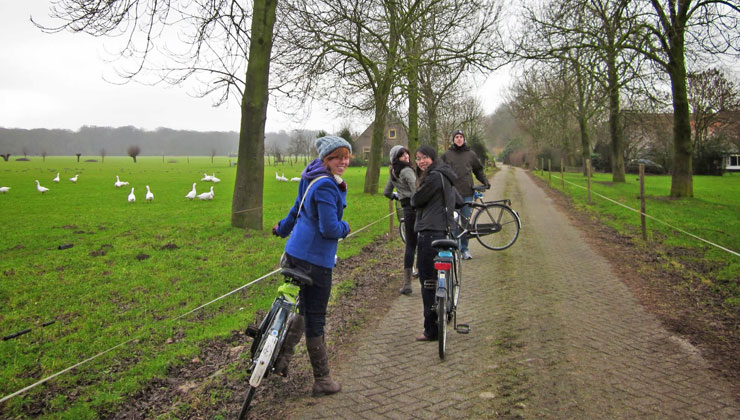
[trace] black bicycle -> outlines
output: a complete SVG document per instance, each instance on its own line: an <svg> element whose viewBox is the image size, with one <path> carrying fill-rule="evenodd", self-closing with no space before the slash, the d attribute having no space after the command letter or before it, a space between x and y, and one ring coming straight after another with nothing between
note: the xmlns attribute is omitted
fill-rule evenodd
<svg viewBox="0 0 740 420"><path fill-rule="evenodd" d="M254 339L250 351L250 357L248 373L251 373L249 381L249 389L238 418L240 420L245 419L256 391L262 380L274 371L274 365L282 349L289 326L298 312L300 285L312 285L312 280L307 275L293 268L282 268L281 273L285 278L285 283L278 288L278 295L272 305L270 310L258 326L249 325L245 333Z"/></svg>
<svg viewBox="0 0 740 420"><path fill-rule="evenodd" d="M468 324L458 324L456 315L460 293L462 270L461 258L457 239L439 239L433 241L431 245L438 252L434 260L434 266L438 273L436 286L435 305L435 310L437 314L439 357L444 360L446 351L448 323L452 323L453 329L462 334L467 334L470 330Z"/></svg>
<svg viewBox="0 0 740 420"><path fill-rule="evenodd" d="M511 199L504 199L489 201L483 201L483 191L488 188L483 185L473 186L474 192L474 201L464 204L473 208L471 216L468 218L456 211L455 216L457 227L456 239L475 237L481 245L492 250L503 250L509 248L517 240L521 226L521 221L517 212L511 208Z"/></svg>

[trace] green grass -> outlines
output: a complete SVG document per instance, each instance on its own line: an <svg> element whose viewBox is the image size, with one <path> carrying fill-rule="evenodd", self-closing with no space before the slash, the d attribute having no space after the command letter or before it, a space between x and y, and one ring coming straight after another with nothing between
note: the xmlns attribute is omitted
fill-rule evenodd
<svg viewBox="0 0 740 420"><path fill-rule="evenodd" d="M565 173L565 193L571 197L576 205L588 209L598 215L601 221L620 232L634 237L636 245L645 246L658 242L664 245L667 253L680 256L673 261L690 272L692 267L698 268L690 274L712 287L724 300L729 307L737 309L740 305L740 257L711 245L656 221L647 218L648 244L642 244L640 214L599 197L597 193L636 210L640 209L639 176L627 173L626 183L611 183L611 174L596 173L591 180L592 204L587 204L586 177L577 173ZM694 198L670 199L671 176L645 176L646 209L645 213L667 224L735 252L740 252L740 174L729 174L721 177L694 176ZM552 173L551 187L563 191L559 173ZM533 171L536 175L548 181L548 172Z"/></svg>
<svg viewBox="0 0 740 420"><path fill-rule="evenodd" d="M231 199L236 168L228 166L228 158L183 158L140 157L135 165L130 158L107 157L104 162L76 162L76 158L48 157L44 162L37 158L29 162L0 162L0 186L11 186L11 191L0 196L0 222L3 226L0 247L0 334L4 336L30 327L32 332L0 343L0 397L128 340L134 341L0 405L0 417L11 417L33 412L44 418L95 419L100 412L112 409L153 377L163 377L170 366L192 359L203 342L247 327L257 309L269 307L278 279L273 276L176 321L176 317L275 269L286 240L271 236L270 227L284 216L295 199L298 183L275 181L273 165L265 168L264 230L246 233L230 226ZM388 207L385 197L363 195L364 168L350 168L345 177L349 185L348 206L344 214L354 231L386 215ZM379 223L339 244L339 258L359 253L363 246L387 229L387 223ZM214 184L199 181L205 171L220 178L213 201L190 201L183 197L196 181L199 194ZM277 167L288 178L299 175L303 165ZM145 184L150 186L155 196L153 203L144 202ZM129 188L114 189L115 175L130 183ZM35 189L35 178L51 190L43 196ZM136 189L137 203L127 203L130 186ZM78 184L67 181L78 172ZM61 171L59 184L50 182ZM71 248L59 250L61 244L74 244Z"/></svg>

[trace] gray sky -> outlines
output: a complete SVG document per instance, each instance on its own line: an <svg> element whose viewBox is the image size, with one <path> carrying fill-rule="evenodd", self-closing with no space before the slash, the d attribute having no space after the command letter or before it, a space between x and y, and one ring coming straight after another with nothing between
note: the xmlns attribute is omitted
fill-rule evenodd
<svg viewBox="0 0 740 420"><path fill-rule="evenodd" d="M105 81L115 79L114 66L106 61L113 41L81 34L62 33L44 34L29 21L30 15L42 22L51 22L48 18L49 0L0 0L0 127L13 128L62 128L76 130L85 125L118 127L130 125L151 130L161 127L202 131L238 131L240 120L238 103L234 100L217 108L212 107L213 98L193 98L187 88L166 85L148 86L137 83L118 85ZM318 129L335 132L342 128L345 119L338 119L324 106L314 106L308 119L292 120L271 107L268 111L267 131L290 130L299 128ZM490 78L479 90L489 93L481 96L486 112L491 112L500 101L505 76ZM369 121L354 121L353 129L362 130Z"/></svg>

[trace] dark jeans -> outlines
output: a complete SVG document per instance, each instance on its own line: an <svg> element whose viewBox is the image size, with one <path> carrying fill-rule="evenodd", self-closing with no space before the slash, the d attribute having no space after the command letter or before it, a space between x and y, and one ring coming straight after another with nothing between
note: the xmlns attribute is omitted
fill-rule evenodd
<svg viewBox="0 0 740 420"><path fill-rule="evenodd" d="M437 253L431 246L432 241L445 238L446 234L442 231L422 231L418 233L417 256L417 265L421 287L421 292L423 304L424 322L424 335L435 340L438 334L436 313L432 312L435 302L437 272L434 268L434 259ZM425 280L429 285L431 281L431 287L425 287Z"/></svg>
<svg viewBox="0 0 740 420"><path fill-rule="evenodd" d="M417 236L414 230L414 227L416 215L415 210L411 207L403 207L404 228L406 239L404 259L404 268L409 269L413 267L417 244Z"/></svg>
<svg viewBox="0 0 740 420"><path fill-rule="evenodd" d="M313 285L309 286L301 286L299 310L304 317L305 323L305 331L306 337L318 337L324 335L324 327L326 323L326 313L332 285L332 269L318 266L286 254L286 263L288 267L294 267L299 269L308 275L313 281Z"/></svg>
<svg viewBox="0 0 740 420"><path fill-rule="evenodd" d="M459 211L465 218L469 220L472 214L473 206L466 205ZM460 239L460 250L461 252L469 250L469 237L464 237ZM475 196L467 196L469 197L464 197L464 201L467 203L473 202ZM458 234L461 232L455 232Z"/></svg>

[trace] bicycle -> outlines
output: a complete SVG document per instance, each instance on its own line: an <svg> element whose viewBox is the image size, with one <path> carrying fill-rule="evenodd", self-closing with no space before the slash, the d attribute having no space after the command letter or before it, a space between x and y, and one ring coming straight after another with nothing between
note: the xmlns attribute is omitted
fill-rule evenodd
<svg viewBox="0 0 740 420"><path fill-rule="evenodd" d="M403 242L406 243L405 220L404 214L403 213L403 209L400 203L400 200L394 198L393 201L394 201L396 217L398 222L399 228L399 234Z"/></svg>
<svg viewBox="0 0 740 420"><path fill-rule="evenodd" d="M461 276L461 257L457 239L446 238L433 241L431 245L438 253L434 260L434 266L438 273L436 286L435 309L438 319L438 349L440 359L444 360L446 352L447 336L447 325L452 321L453 329L457 332L463 334L469 333L470 329L467 324L457 324L456 314L460 292Z"/></svg>
<svg viewBox="0 0 740 420"><path fill-rule="evenodd" d="M455 239L475 237L481 245L492 250L503 250L509 248L517 240L521 226L521 221L517 212L511 208L511 199L504 199L489 201L483 201L483 191L488 188L483 185L473 186L475 200L464 205L474 207L470 219L455 211L455 220L457 224Z"/></svg>
<svg viewBox="0 0 740 420"><path fill-rule="evenodd" d="M298 312L300 298L299 294L300 286L304 285L311 286L313 281L305 274L294 268L282 268L281 273L285 278L285 283L278 288L278 295L275 299L268 314L264 317L258 327L250 325L245 332L249 336L253 338L250 354L249 366L247 372L251 374L249 381L249 389L238 418L240 420L245 419L250 407L251 402L261 381L274 371L274 365L282 349L289 326Z"/></svg>

